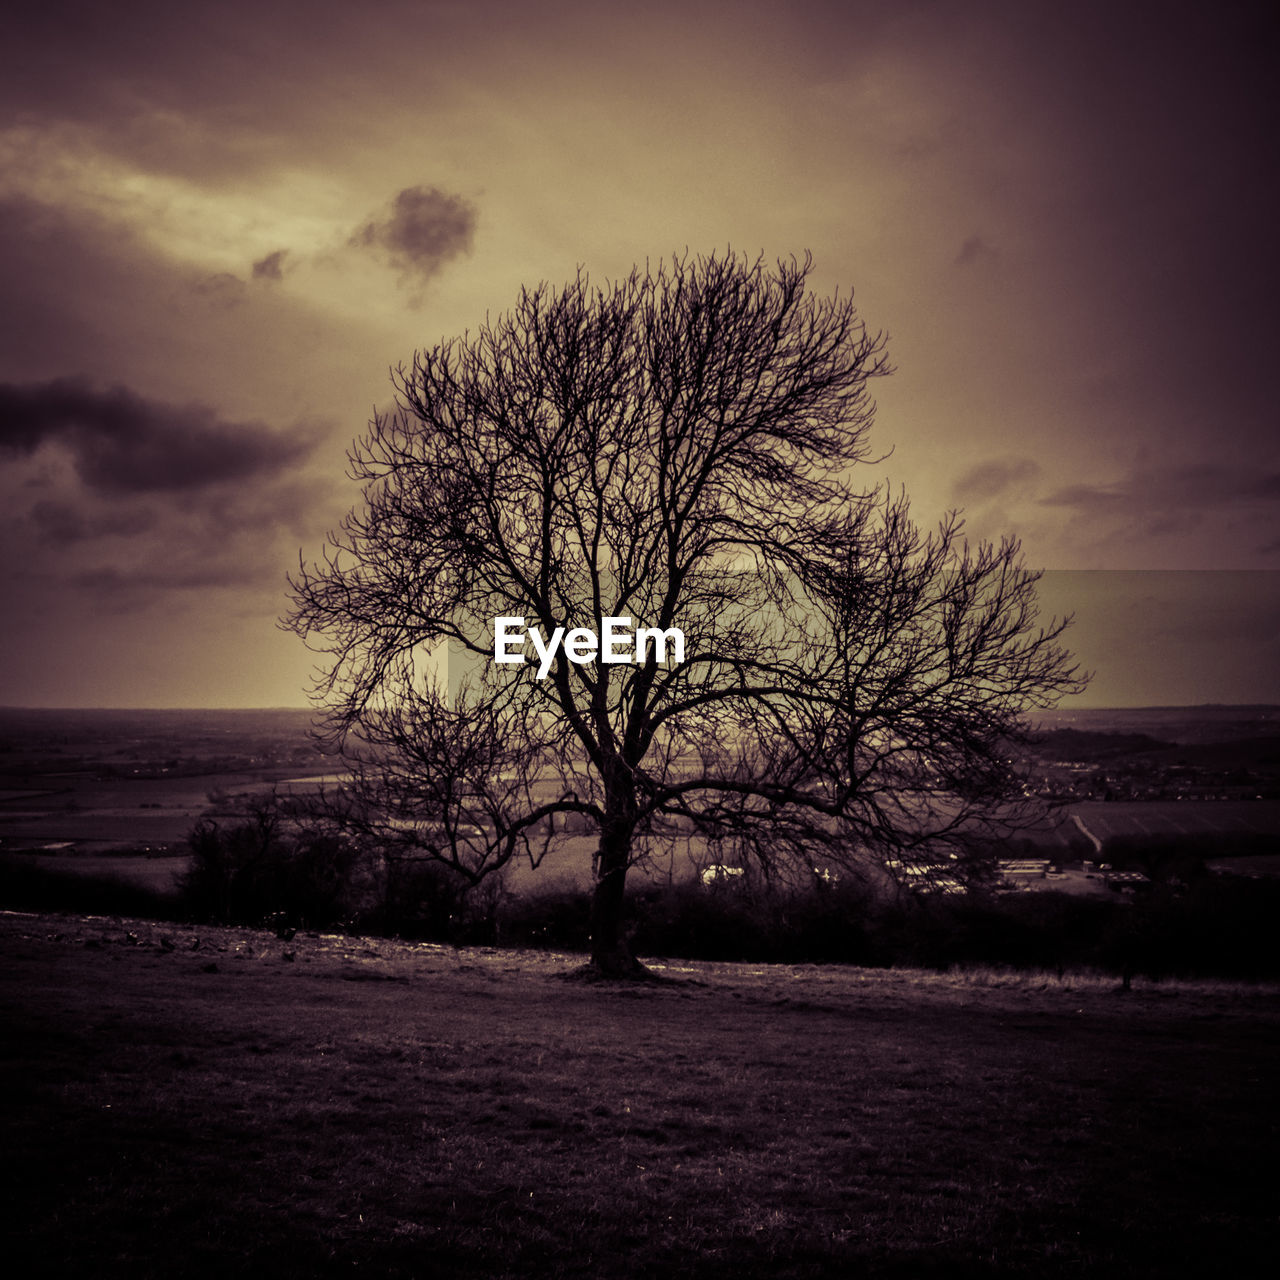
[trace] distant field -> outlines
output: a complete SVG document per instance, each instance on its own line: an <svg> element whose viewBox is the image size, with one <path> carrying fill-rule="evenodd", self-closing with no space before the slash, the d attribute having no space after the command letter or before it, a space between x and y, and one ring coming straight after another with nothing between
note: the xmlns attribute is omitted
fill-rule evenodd
<svg viewBox="0 0 1280 1280"><path fill-rule="evenodd" d="M1280 835L1280 801L1174 801L1090 802L1071 806L1070 813L1078 816L1091 833L1103 842L1115 836L1189 836L1219 834L1238 835Z"/></svg>
<svg viewBox="0 0 1280 1280"><path fill-rule="evenodd" d="M567 888L586 889L592 884L592 861L598 842L595 836L583 835L566 839L536 870L530 868L527 862L519 862L512 865L508 873L508 887L520 893L530 889ZM628 883L633 886L642 881L662 883L686 880L695 876L703 864L702 842L694 840L671 854L664 851L649 863L637 867L629 874Z"/></svg>
<svg viewBox="0 0 1280 1280"><path fill-rule="evenodd" d="M1120 835L1158 836L1163 835L1186 836L1218 834L1237 835L1280 835L1280 801L1137 801L1133 802L1087 802L1072 804L1025 832L1025 837L1044 849L1044 856L1088 857L1087 843L1074 819L1078 817L1087 829L1101 841Z"/></svg>
<svg viewBox="0 0 1280 1280"><path fill-rule="evenodd" d="M90 774L44 777L45 790L17 795L0 793L0 838L10 847L16 842L107 842L139 845L182 844L196 821L210 807L209 793L218 789L233 791L264 786L255 774L239 773L165 779L101 779Z"/></svg>
<svg viewBox="0 0 1280 1280"><path fill-rule="evenodd" d="M155 888L169 889L173 875L185 865L184 850L190 829L209 808L209 791L268 790L270 785L250 774L167 780L116 781L78 780L62 791L0 797L0 839L4 846L71 842L71 847L46 855L33 855L41 864L87 872L107 871ZM1274 835L1280 841L1280 801L1155 801L1151 802L1091 802L1072 805L1029 835L1049 857L1080 858L1087 843L1074 818L1102 843L1116 836ZM590 886L595 837L585 835L566 839L535 872L525 863L514 864L507 875L513 891ZM692 841L672 853L664 849L651 865L635 870L631 883L680 881L693 876L706 859L700 842ZM112 847L149 848L175 856L164 859L107 857ZM304 790L315 780L289 779L291 789Z"/></svg>
<svg viewBox="0 0 1280 1280"><path fill-rule="evenodd" d="M64 841L123 844L147 846L182 844L207 805L180 810L144 811L136 814L117 811L105 811L83 814L36 816L11 822L0 822L0 836L23 842L60 842Z"/></svg>
<svg viewBox="0 0 1280 1280"><path fill-rule="evenodd" d="M274 788L282 794L312 792L323 777L293 778L278 783L260 773L240 772L169 778L100 778L90 774L47 777L44 790L0 788L0 839L7 848L23 843L75 842L78 851L93 852L105 844L139 846L184 846L192 827L203 816L218 810L209 797L219 793L269 795ZM237 817L223 813L220 820L234 822Z"/></svg>

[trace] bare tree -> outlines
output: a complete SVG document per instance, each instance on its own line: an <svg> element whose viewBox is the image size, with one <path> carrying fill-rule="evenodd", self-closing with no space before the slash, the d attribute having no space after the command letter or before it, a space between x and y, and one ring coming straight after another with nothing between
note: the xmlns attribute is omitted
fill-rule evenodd
<svg viewBox="0 0 1280 1280"><path fill-rule="evenodd" d="M954 516L926 537L911 522L904 496L854 487L850 476L869 456L870 380L889 372L883 335L869 333L848 297L817 298L804 289L811 259L769 267L732 256L681 259L598 290L583 275L562 290L523 290L513 311L471 335L420 353L396 374L397 410L376 417L350 456L365 495L317 566L299 568L288 625L330 656L315 696L328 707L328 728L354 769L346 816L386 840L446 863L473 882L521 857L536 865L561 838L566 815L597 830L591 968L612 977L640 974L623 930L627 870L675 832L737 865L753 860L770 873L887 864L904 873L962 875L976 828L1013 822L1029 802L1012 755L1027 713L1081 687L1055 623L1037 626L1035 584L1014 543L969 547ZM683 661L650 647L619 663L570 634L546 661L495 662L497 619L508 632L603 627L610 618L684 637ZM453 655L450 688L431 678L429 658L446 641Z"/></svg>

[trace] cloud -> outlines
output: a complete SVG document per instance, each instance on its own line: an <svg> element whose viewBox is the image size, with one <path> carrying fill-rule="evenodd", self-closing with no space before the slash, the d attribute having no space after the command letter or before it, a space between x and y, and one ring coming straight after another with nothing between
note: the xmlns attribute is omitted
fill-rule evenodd
<svg viewBox="0 0 1280 1280"><path fill-rule="evenodd" d="M1151 469L1146 472L1133 472L1123 480L1108 484L1079 484L1064 487L1040 500L1044 505L1073 508L1083 514L1122 509L1148 513L1181 511L1191 508L1199 510L1280 501L1280 473L1217 465Z"/></svg>
<svg viewBox="0 0 1280 1280"><path fill-rule="evenodd" d="M164 595L175 590L208 590L245 586L245 575L242 568L236 564L211 557L198 566L157 566L152 569L125 571L111 565L78 571L70 577L71 586L99 597L109 597L114 601L117 611L124 612L143 607L157 595Z"/></svg>
<svg viewBox="0 0 1280 1280"><path fill-rule="evenodd" d="M477 218L475 207L462 198L433 187L416 186L402 190L383 214L370 220L350 237L351 247L380 251L406 277L415 277L423 284L440 271L446 263L471 249Z"/></svg>
<svg viewBox="0 0 1280 1280"><path fill-rule="evenodd" d="M244 299L245 283L236 276L228 272L220 272L205 276L194 281L191 287L193 293L214 307L225 309L239 305Z"/></svg>
<svg viewBox="0 0 1280 1280"><path fill-rule="evenodd" d="M955 265L963 267L973 266L984 260L993 260L998 257L998 253L982 236L972 235L965 240L955 259Z"/></svg>
<svg viewBox="0 0 1280 1280"><path fill-rule="evenodd" d="M98 388L85 378L62 378L46 382L0 385L0 595L29 602L33 609L80 598L88 612L133 613L166 603L172 592L238 591L259 609L277 609L286 571L295 563L299 542L313 538L316 511L332 509L335 484L312 460L319 439L314 428L303 423L281 431L261 423L230 421L205 405L176 405L143 396L129 387Z"/></svg>
<svg viewBox="0 0 1280 1280"><path fill-rule="evenodd" d="M1263 466L1218 464L1139 468L1112 483L1071 483L1037 500L1042 511L1059 513L1066 519L1059 532L1066 546L1072 536L1083 540L1084 559L1111 566L1128 562L1134 567L1253 568L1265 563L1274 539L1280 495L1280 472Z"/></svg>
<svg viewBox="0 0 1280 1280"><path fill-rule="evenodd" d="M284 272L283 267L284 260L288 254L288 250L281 249L273 252L253 263L252 274L254 279L263 279L277 281L282 280Z"/></svg>
<svg viewBox="0 0 1280 1280"><path fill-rule="evenodd" d="M1022 457L1009 457L1001 459L993 459L979 464L970 469L953 484L952 493L957 500L963 503L990 501L1004 494L1016 485L1027 485L1039 476L1041 468L1033 459Z"/></svg>
<svg viewBox="0 0 1280 1280"><path fill-rule="evenodd" d="M1273 570L1213 570L1097 571L1049 570L1037 584L1040 603L1045 615L1075 615L1066 640L1082 666L1096 673L1087 695L1091 705L1130 706L1273 699L1280 671L1280 574Z"/></svg>
<svg viewBox="0 0 1280 1280"><path fill-rule="evenodd" d="M278 473L301 462L315 442L305 435L273 432L261 424L222 421L210 407L199 405L176 406L145 398L122 386L100 391L81 378L62 378L42 383L0 385L0 450L29 455L45 443L55 443L68 450L84 486L104 494L133 494L196 490Z"/></svg>
<svg viewBox="0 0 1280 1280"><path fill-rule="evenodd" d="M92 514L64 500L44 500L36 501L30 512L32 524L49 544L55 547L68 547L74 544L115 536L132 537L148 533L157 525L157 515L152 507L138 505Z"/></svg>

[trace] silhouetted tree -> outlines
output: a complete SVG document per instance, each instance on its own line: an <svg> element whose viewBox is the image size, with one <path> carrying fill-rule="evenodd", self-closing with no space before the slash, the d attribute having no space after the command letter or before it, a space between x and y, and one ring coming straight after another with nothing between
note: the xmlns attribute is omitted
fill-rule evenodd
<svg viewBox="0 0 1280 1280"><path fill-rule="evenodd" d="M421 353L396 375L397 409L375 419L349 455L365 495L317 565L299 567L287 625L330 656L315 696L328 707L328 728L354 770L344 816L388 845L408 846L476 881L520 856L536 865L563 835L564 814L597 830L591 968L609 976L640 975L623 929L625 876L664 839L697 837L720 863L758 864L771 874L888 864L907 881L965 874L977 827L1011 822L1029 803L1011 753L1028 709L1048 706L1081 684L1058 640L1063 623L1038 627L1034 583L1013 542L969 547L954 515L927 537L910 521L905 496L854 487L850 473L869 458L870 380L889 372L882 335L868 333L849 298L818 299L804 289L811 260L767 266L732 256L678 259L597 291L582 274L564 289L523 289L513 311L469 336ZM573 662L562 644L547 668L493 662L495 618L519 617L548 639L557 627L598 630L604 617L685 634L684 661ZM450 645L450 688L432 678L429 657Z"/></svg>

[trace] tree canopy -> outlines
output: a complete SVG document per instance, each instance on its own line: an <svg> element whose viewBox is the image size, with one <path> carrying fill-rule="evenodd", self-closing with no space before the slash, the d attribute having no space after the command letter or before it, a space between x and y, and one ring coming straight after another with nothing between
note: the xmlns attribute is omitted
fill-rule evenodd
<svg viewBox="0 0 1280 1280"><path fill-rule="evenodd" d="M818 297L806 289L810 257L769 265L729 255L681 258L596 289L583 273L564 288L524 288L512 311L471 334L421 352L395 375L396 409L376 416L349 456L364 495L317 564L299 566L288 625L328 655L315 693L354 772L345 814L382 841L446 863L475 881L521 857L537 865L573 825L597 832L591 964L606 975L636 973L623 930L627 869L672 841L695 845L709 862L805 873L831 866L964 878L976 831L1011 825L1031 803L1012 753L1030 712L1082 687L1056 622L1038 623L1035 582L1014 541L969 546L956 514L925 534L911 520L905 495L856 483L871 454L872 380L890 372L883 335L868 330L848 296ZM599 633L609 618L671 638L665 658L651 644L640 661L610 661L572 628ZM527 663L494 661L498 619L511 635L562 639L554 654ZM431 655L450 649L450 681L432 678Z"/></svg>

